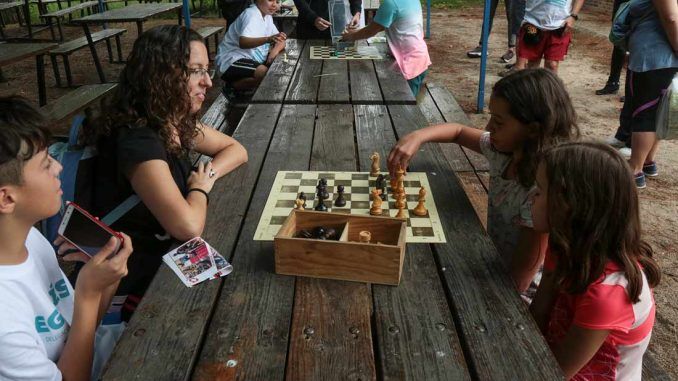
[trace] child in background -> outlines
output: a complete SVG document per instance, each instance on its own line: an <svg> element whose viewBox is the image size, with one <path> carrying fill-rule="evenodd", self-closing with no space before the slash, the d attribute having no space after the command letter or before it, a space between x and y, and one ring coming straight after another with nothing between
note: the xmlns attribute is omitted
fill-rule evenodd
<svg viewBox="0 0 678 381"><path fill-rule="evenodd" d="M613 148L601 143L569 143L548 151L538 166L532 212L535 231L549 233L549 252L544 268L544 276L530 309L536 321L546 338L567 379L580 380L641 380L642 358L649 342L655 318L655 306L652 290L659 283L661 272L652 257L652 248L641 239L641 230L637 192L629 165Z"/></svg>
<svg viewBox="0 0 678 381"><path fill-rule="evenodd" d="M412 93L416 97L426 76L428 68L431 64L427 46L424 40L423 29L423 21L421 3L417 0L383 0L374 18L366 27L359 29L348 28L342 37L343 41L355 41L369 38L385 30L389 47L410 87Z"/></svg>
<svg viewBox="0 0 678 381"><path fill-rule="evenodd" d="M543 69L533 69L517 72L502 79L495 84L489 104L491 116L485 131L452 123L427 127L408 134L395 145L388 158L388 168L392 175L398 167L406 168L410 160L418 151L421 144L428 142L454 142L481 153L488 159L490 167L490 177L487 224L488 232L501 256L508 267L518 290L529 299L533 294L539 279L538 273L543 262L546 245L546 234L533 230L528 193L534 185L537 159L542 152L562 141L567 141L579 135L574 108L562 82L552 73Z"/></svg>
<svg viewBox="0 0 678 381"><path fill-rule="evenodd" d="M115 246L113 239L83 266L74 291L59 266L52 246L33 226L39 221L57 213L61 206L61 192L58 176L63 167L46 153L50 138L45 118L24 99L19 97L0 97L0 243L0 345L0 380L90 380L93 362L96 329L121 279L127 272L127 260L133 250L130 240L125 234L121 248L115 256L108 258ZM81 253L65 255L64 260L82 260L85 255Z"/></svg>
<svg viewBox="0 0 678 381"><path fill-rule="evenodd" d="M229 28L218 48L216 58L216 64L222 78L226 84L225 91L229 97L234 96L233 90L246 90L256 88L265 76L268 68L279 53L285 48L286 33L279 32L273 22L272 16L278 9L277 0L257 0L244 11Z"/></svg>

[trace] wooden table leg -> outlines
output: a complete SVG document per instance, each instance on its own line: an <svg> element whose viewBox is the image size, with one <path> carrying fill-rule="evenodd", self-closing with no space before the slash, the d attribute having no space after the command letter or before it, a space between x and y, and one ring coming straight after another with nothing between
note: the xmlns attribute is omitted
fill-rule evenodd
<svg viewBox="0 0 678 381"><path fill-rule="evenodd" d="M26 23L28 31L28 35L32 40L33 36L31 22L30 16L29 1L30 0L24 0L24 6L23 4L24 11L24 15L26 19Z"/></svg>
<svg viewBox="0 0 678 381"><path fill-rule="evenodd" d="M182 13L182 7L178 8L177 7L178 19L178 25L182 25L182 18L183 20ZM187 27L189 27L188 24Z"/></svg>
<svg viewBox="0 0 678 381"><path fill-rule="evenodd" d="M82 23L84 30L93 58L96 67L101 83L106 83L105 73L104 73L100 62L98 56L95 45L92 39L91 34L89 27L87 23Z"/></svg>
<svg viewBox="0 0 678 381"><path fill-rule="evenodd" d="M137 21L136 21L138 33L137 34L138 38L143 32L143 21L139 20Z"/></svg>
<svg viewBox="0 0 678 381"><path fill-rule="evenodd" d="M39 99L39 105L42 106L46 105L47 101L46 100L46 87L45 82L44 59L44 55L39 53L36 57L37 79L38 83Z"/></svg>

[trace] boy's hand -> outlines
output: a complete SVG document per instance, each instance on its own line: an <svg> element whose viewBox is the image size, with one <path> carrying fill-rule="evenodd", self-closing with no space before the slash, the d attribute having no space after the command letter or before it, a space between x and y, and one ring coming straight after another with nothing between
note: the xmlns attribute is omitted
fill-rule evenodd
<svg viewBox="0 0 678 381"><path fill-rule="evenodd" d="M320 17L317 17L315 20L314 24L317 29L321 31L323 31L327 29L327 28L331 26L331 23L328 21Z"/></svg>
<svg viewBox="0 0 678 381"><path fill-rule="evenodd" d="M342 34L341 41L350 42L355 40L354 37L354 36L358 29L352 28L348 28L344 30Z"/></svg>
<svg viewBox="0 0 678 381"><path fill-rule="evenodd" d="M400 168L406 170L409 162L419 149L422 142L417 135L415 131L400 139L392 149L387 160L387 165L389 172L392 177L395 176L395 172Z"/></svg>
<svg viewBox="0 0 678 381"><path fill-rule="evenodd" d="M284 32L280 32L279 34L273 35L269 37L269 42L272 43L277 44L285 41L287 37L285 33Z"/></svg>
<svg viewBox="0 0 678 381"><path fill-rule="evenodd" d="M99 295L109 287L128 274L127 263L128 259L133 251L131 240L128 235L122 234L123 241L116 255L110 258L109 257L114 251L117 245L118 238L112 237L106 245L84 265L79 274L76 284L76 294L87 295Z"/></svg>
<svg viewBox="0 0 678 381"><path fill-rule="evenodd" d="M569 16L566 20L564 26L565 27L564 34L568 34L572 32L576 20L571 16Z"/></svg>
<svg viewBox="0 0 678 381"><path fill-rule="evenodd" d="M198 188L203 190L209 193L218 177L216 173L212 167L212 163L211 161L206 164L200 162L198 166L197 171L192 171L187 182L188 188Z"/></svg>
<svg viewBox="0 0 678 381"><path fill-rule="evenodd" d="M360 22L361 13L359 12L357 12L352 18L350 22L347 26L348 31L349 30L352 30L357 29Z"/></svg>

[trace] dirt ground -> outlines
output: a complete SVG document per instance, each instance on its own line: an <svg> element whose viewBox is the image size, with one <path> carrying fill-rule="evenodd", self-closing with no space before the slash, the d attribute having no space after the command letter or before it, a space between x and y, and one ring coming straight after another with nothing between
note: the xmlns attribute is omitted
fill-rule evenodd
<svg viewBox="0 0 678 381"><path fill-rule="evenodd" d="M662 282L655 291L657 306L657 318L650 349L658 361L674 378L678 380L678 368L671 366L678 363L678 284L678 169L678 142L663 141L657 158L661 174L657 179L648 179L648 187L640 191L642 220L645 236L654 249L663 274ZM580 127L584 135L591 138L604 138L612 135L616 129L621 105L618 96L595 96L594 91L604 85L607 77L611 46L604 37L608 29L609 15L592 15L582 12L582 21L577 24L575 37L566 60L561 66L559 74L566 84L578 113ZM436 9L432 15L433 34L429 44L433 65L426 80L447 86L467 113L475 126L483 127L488 119L488 114L475 114L475 107L478 84L479 60L466 58L465 52L475 47L479 38L482 14L481 7L454 10ZM37 102L35 60L29 59L1 68L8 81L0 84L0 95L21 94ZM506 49L506 22L503 10L498 10L494 30L491 37L485 93L489 94L492 86L500 77L496 74L505 68L499 59ZM82 49L72 55L71 64L75 85L98 83L98 78L88 49ZM51 63L46 59L47 95L50 103L72 89L56 88ZM129 31L123 38L123 54L127 55L136 36L136 27L132 24L121 24ZM116 80L123 65L109 63L103 59L103 65L110 82ZM194 18L193 27L224 25L224 20L217 18ZM82 28L66 27L66 41L82 36ZM150 20L144 24L145 31L154 25L173 22L169 20ZM98 52L101 58L106 57L105 44L98 44ZM218 86L214 86L206 105L216 96ZM11 27L6 32L14 36L19 32ZM46 31L39 36L47 39L50 33Z"/></svg>

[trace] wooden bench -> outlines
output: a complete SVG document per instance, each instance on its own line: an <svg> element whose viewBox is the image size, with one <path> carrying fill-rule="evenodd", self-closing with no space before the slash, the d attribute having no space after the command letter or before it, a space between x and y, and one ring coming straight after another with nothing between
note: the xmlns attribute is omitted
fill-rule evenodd
<svg viewBox="0 0 678 381"><path fill-rule="evenodd" d="M197 33L201 35L203 38L207 49L208 57L210 56L209 43L209 37L214 36L215 54L216 54L218 48L219 42L219 34L225 29L222 25L217 27L203 27L197 30Z"/></svg>
<svg viewBox="0 0 678 381"><path fill-rule="evenodd" d="M90 14L95 12L98 7L98 1L86 1L79 4L40 15L40 17L45 19L50 27L50 30L52 34L52 38L55 39L54 32L52 26L52 19L56 20L59 33L59 40L62 41L64 40L62 27L61 23L61 19L70 14L80 11L89 10Z"/></svg>
<svg viewBox="0 0 678 381"><path fill-rule="evenodd" d="M41 108L41 110L48 119L54 123L58 123L68 119L82 110L85 110L85 114L89 113L89 107L95 102L113 91L117 87L118 83L108 83L104 84L85 85L78 88L61 97L49 105Z"/></svg>
<svg viewBox="0 0 678 381"><path fill-rule="evenodd" d="M455 144L441 144L444 156L454 169L475 211L482 223L486 228L489 180L487 162L481 155ZM420 94L418 105L429 124L450 123L458 123L470 126L470 121L453 96L444 86L428 83ZM643 359L643 366L642 379L648 381L670 381L671 377L667 373L656 361L651 353L646 352Z"/></svg>
<svg viewBox="0 0 678 381"><path fill-rule="evenodd" d="M61 44L56 48L50 51L50 57L57 86L62 87L57 60L57 56L61 56L63 61L67 80L67 87L73 86L69 60L70 54L82 48L88 47L88 39L84 36ZM108 28L92 34L91 36L94 43L105 40L108 54L109 62L113 64L113 55L112 51L111 38L115 38L118 58L118 63L123 61L121 46L120 36L126 32L126 29L116 29Z"/></svg>
<svg viewBox="0 0 678 381"><path fill-rule="evenodd" d="M6 37L4 33L5 21L3 17L3 12L8 11L14 9L16 13L17 22L22 23L21 11L21 7L24 2L18 1L11 1L4 3L0 3L0 38L5 39Z"/></svg>

